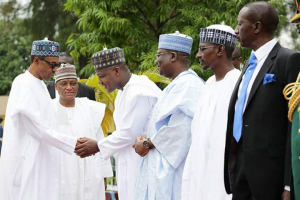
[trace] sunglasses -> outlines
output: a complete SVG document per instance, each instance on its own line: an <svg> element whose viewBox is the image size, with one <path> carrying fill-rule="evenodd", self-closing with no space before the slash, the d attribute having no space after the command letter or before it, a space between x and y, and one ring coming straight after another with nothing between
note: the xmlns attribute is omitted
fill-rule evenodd
<svg viewBox="0 0 300 200"><path fill-rule="evenodd" d="M47 63L52 69L52 70L57 67L58 69L61 65L61 63L51 62L48 61L44 59L41 58L39 59Z"/></svg>

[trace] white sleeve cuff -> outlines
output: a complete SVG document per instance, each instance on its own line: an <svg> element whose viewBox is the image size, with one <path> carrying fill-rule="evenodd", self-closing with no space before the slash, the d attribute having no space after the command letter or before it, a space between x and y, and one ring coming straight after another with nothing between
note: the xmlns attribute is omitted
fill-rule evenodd
<svg viewBox="0 0 300 200"><path fill-rule="evenodd" d="M289 191L290 191L290 186L286 186L285 185L284 190Z"/></svg>

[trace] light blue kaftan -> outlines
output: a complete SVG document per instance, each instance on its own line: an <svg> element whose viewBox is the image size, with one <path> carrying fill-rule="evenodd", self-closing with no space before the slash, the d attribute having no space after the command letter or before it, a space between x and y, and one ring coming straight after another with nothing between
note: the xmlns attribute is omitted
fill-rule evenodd
<svg viewBox="0 0 300 200"><path fill-rule="evenodd" d="M146 156L141 161L139 168L135 191L135 200L181 200L181 186L183 170L186 158L191 142L191 124L201 92L204 86L204 82L197 75L194 71L189 70L181 73L166 87L154 108L148 127L149 129L147 137L151 138L151 140L156 148L150 150Z"/></svg>

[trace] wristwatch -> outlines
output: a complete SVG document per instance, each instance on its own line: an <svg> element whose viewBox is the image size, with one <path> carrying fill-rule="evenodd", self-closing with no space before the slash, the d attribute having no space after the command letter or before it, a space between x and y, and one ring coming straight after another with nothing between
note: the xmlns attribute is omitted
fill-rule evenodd
<svg viewBox="0 0 300 200"><path fill-rule="evenodd" d="M150 148L150 145L149 138L146 139L146 137L143 142L143 146L147 148Z"/></svg>

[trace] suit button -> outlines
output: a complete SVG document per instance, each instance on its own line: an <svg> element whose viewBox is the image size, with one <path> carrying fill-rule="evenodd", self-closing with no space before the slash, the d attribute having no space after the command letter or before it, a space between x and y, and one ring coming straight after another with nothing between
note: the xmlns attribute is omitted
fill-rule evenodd
<svg viewBox="0 0 300 200"><path fill-rule="evenodd" d="M300 134L300 129L298 129L298 133Z"/></svg>
<svg viewBox="0 0 300 200"><path fill-rule="evenodd" d="M299 155L299 159L300 161L300 157Z"/></svg>
<svg viewBox="0 0 300 200"><path fill-rule="evenodd" d="M299 106L298 111L300 114L300 108Z"/></svg>

